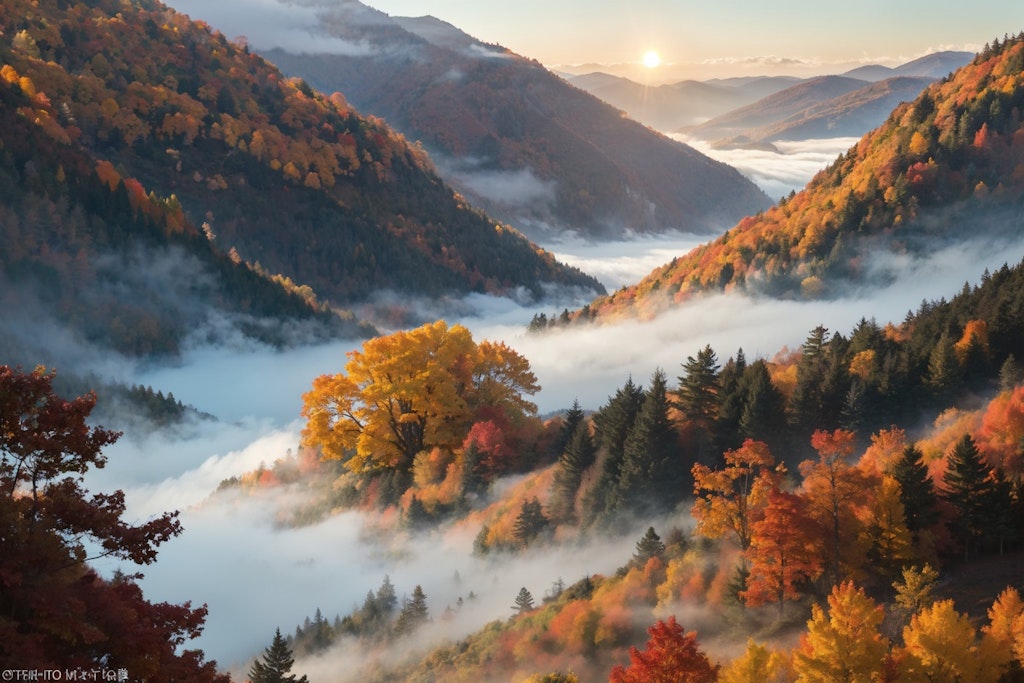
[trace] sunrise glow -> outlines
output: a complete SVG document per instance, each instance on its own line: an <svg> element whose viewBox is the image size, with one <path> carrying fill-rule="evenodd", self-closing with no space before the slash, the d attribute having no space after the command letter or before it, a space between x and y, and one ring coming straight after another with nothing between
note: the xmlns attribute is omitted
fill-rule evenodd
<svg viewBox="0 0 1024 683"><path fill-rule="evenodd" d="M660 55L655 50L649 50L643 55L642 62L645 67L652 69L658 67L661 63Z"/></svg>

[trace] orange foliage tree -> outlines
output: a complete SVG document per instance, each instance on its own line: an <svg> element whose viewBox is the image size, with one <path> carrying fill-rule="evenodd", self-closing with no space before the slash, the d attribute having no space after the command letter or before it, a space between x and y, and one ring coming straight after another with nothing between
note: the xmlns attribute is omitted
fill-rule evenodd
<svg viewBox="0 0 1024 683"><path fill-rule="evenodd" d="M610 683L714 683L717 679L718 666L712 664L704 653L699 649L695 632L686 633L682 626L677 623L673 615L666 620L657 622L648 629L649 639L643 652L634 647L630 651L630 666L615 666L610 673Z"/></svg>
<svg viewBox="0 0 1024 683"><path fill-rule="evenodd" d="M771 493L763 517L753 525L753 536L747 555L750 562L750 572L745 590L739 595L748 605L755 606L776 602L781 615L786 600L797 600L801 595L801 585L819 576L822 568L821 559L816 547L816 534L804 499L792 493L776 490Z"/></svg>
<svg viewBox="0 0 1024 683"><path fill-rule="evenodd" d="M803 486L810 513L818 522L822 531L824 562L833 585L838 584L842 573L851 573L863 565L863 551L858 542L861 525L855 513L865 502L873 479L848 462L854 451L855 433L839 429L832 432L818 430L812 435L811 444L819 453L818 460L805 460L799 467L804 479Z"/></svg>
<svg viewBox="0 0 1024 683"><path fill-rule="evenodd" d="M772 468L776 462L765 443L748 439L738 449L726 451L724 457L726 465L724 469L713 470L700 463L693 465L694 492L698 496L691 509L691 513L697 522L696 531L710 538L718 538L728 534L734 535L742 551L749 549L752 533L752 524L760 519L767 504L769 494L776 486L776 476Z"/></svg>
<svg viewBox="0 0 1024 683"><path fill-rule="evenodd" d="M467 328L439 321L408 331L399 332L367 341L362 350L349 352L344 374L320 375L303 398L302 415L308 420L302 436L306 445L319 448L326 457L345 460L347 467L356 473L387 469L408 473L418 452L435 447L453 449L463 442L477 415L485 408L501 410L507 416L522 418L536 409L522 395L535 393L539 388L526 360L502 344L475 344Z"/></svg>

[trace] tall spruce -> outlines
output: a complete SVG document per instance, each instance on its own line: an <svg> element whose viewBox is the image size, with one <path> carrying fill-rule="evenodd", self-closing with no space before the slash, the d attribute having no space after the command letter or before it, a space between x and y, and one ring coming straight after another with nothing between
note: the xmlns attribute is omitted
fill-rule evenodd
<svg viewBox="0 0 1024 683"><path fill-rule="evenodd" d="M696 357L688 356L683 366L684 374L678 378L679 385L673 405L679 410L696 434L696 455L698 462L710 465L715 458L715 426L720 406L719 366L717 357L711 346L707 345L704 349L698 351Z"/></svg>
<svg viewBox="0 0 1024 683"><path fill-rule="evenodd" d="M533 596L526 587L522 587L516 597L512 608L516 613L520 615L533 610L535 608Z"/></svg>
<svg viewBox="0 0 1024 683"><path fill-rule="evenodd" d="M425 593L420 585L416 585L411 598L405 600L401 611L396 621L394 630L396 635L403 636L411 633L430 620L428 607Z"/></svg>
<svg viewBox="0 0 1024 683"><path fill-rule="evenodd" d="M994 494L994 483L990 475L990 469L983 461L972 437L966 433L957 443L948 458L947 468L943 476L943 499L957 512L950 523L951 530L963 546L965 558L969 556L972 549L977 549L986 535L990 533L989 525Z"/></svg>
<svg viewBox="0 0 1024 683"><path fill-rule="evenodd" d="M574 399L573 405L567 410L563 418L561 429L559 430L558 437L554 445L553 456L557 458L564 452L574 435L579 424L585 420L585 414L579 403L578 399Z"/></svg>
<svg viewBox="0 0 1024 683"><path fill-rule="evenodd" d="M687 493L686 480L691 463L684 466L680 458L676 434L668 415L669 406L665 373L659 368L654 373L642 407L624 445L622 466L610 507L611 512L626 510L636 512L670 508Z"/></svg>
<svg viewBox="0 0 1024 683"><path fill-rule="evenodd" d="M636 542L636 549L632 559L633 566L644 567L650 559L654 558L663 559L667 548L653 527L649 527L643 536Z"/></svg>
<svg viewBox="0 0 1024 683"><path fill-rule="evenodd" d="M724 451L737 448L743 442L740 433L740 422L744 406L744 391L741 383L747 366L745 355L741 347L735 357L731 357L722 368L719 374L719 411L715 431L719 438L718 446Z"/></svg>
<svg viewBox="0 0 1024 683"><path fill-rule="evenodd" d="M620 478L626 439L635 422L645 398L644 389L634 383L630 376L627 381L592 418L595 432L595 441L598 448L604 452L603 464L596 484L584 501L585 522L589 524L603 517L612 507L617 485Z"/></svg>
<svg viewBox="0 0 1024 683"><path fill-rule="evenodd" d="M556 466L553 478L549 510L551 516L555 521L572 522L576 520L575 507L576 496L582 481L584 472L594 464L596 451L590 432L589 425L585 419L579 421Z"/></svg>
<svg viewBox="0 0 1024 683"><path fill-rule="evenodd" d="M265 651L261 662L258 658L252 665L249 672L249 679L251 683L309 683L305 675L298 677L289 674L294 663L293 653L277 628L271 645Z"/></svg>
<svg viewBox="0 0 1024 683"><path fill-rule="evenodd" d="M919 538L921 531L930 527L938 521L938 499L934 485L924 460L924 453L914 445L907 445L893 465L891 474L900 485L900 498L903 503L907 528L915 539Z"/></svg>
<svg viewBox="0 0 1024 683"><path fill-rule="evenodd" d="M537 497L523 501L519 514L516 519L513 531L513 535L518 545L523 549L540 535L549 524L548 518L544 515L542 506Z"/></svg>
<svg viewBox="0 0 1024 683"><path fill-rule="evenodd" d="M742 408L739 423L739 431L743 438L766 442L771 446L778 444L784 434L785 420L785 399L773 382L766 361L759 359L746 368L740 383Z"/></svg>

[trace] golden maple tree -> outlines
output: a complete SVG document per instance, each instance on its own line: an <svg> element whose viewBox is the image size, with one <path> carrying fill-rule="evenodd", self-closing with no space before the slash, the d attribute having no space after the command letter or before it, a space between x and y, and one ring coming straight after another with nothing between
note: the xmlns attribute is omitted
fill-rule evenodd
<svg viewBox="0 0 1024 683"><path fill-rule="evenodd" d="M417 454L433 448L454 449L462 443L480 412L499 410L513 423L536 412L536 407L522 396L540 390L526 359L504 344L485 342L476 344L467 328L439 321L408 331L403 331L366 341L362 350L350 351L344 373L322 375L314 380L312 389L303 396L302 415L308 420L302 436L305 445L318 448L325 457L345 460L347 467L356 473L390 468L408 473Z"/></svg>

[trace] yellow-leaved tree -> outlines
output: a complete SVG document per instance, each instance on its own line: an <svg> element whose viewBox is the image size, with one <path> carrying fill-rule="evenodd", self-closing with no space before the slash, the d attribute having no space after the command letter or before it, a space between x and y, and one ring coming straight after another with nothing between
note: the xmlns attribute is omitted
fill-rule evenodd
<svg viewBox="0 0 1024 683"><path fill-rule="evenodd" d="M314 380L312 389L303 396L302 416L308 420L302 434L304 445L318 449L327 458L344 460L349 470L359 473L391 469L407 475L417 454L434 448L453 449L461 444L477 416L484 412L498 410L513 424L536 412L536 407L524 397L540 390L527 360L502 343L484 342L476 344L467 328L439 321L408 331L402 331L367 341L361 351L349 351L344 373L323 375Z"/></svg>
<svg viewBox="0 0 1024 683"><path fill-rule="evenodd" d="M884 617L883 609L849 580L834 587L828 598L828 614L817 605L812 606L812 617L808 624L808 628L793 656L793 664L798 676L797 683L870 683L881 678L890 646L879 630Z"/></svg>
<svg viewBox="0 0 1024 683"><path fill-rule="evenodd" d="M947 681L958 683L996 683L1008 663L1008 651L999 652L990 647L981 647L977 641L977 631L967 616L956 611L952 600L943 600L923 609L912 617L910 624L903 630L904 648L903 668L905 680L914 682Z"/></svg>
<svg viewBox="0 0 1024 683"><path fill-rule="evenodd" d="M690 512L697 521L696 531L709 538L718 538L728 535L734 536L741 550L746 551L751 544L753 524L761 518L768 503L769 494L776 488L779 474L774 471L775 460L765 443L747 439L739 449L725 451L723 456L726 464L725 469L713 470L700 463L694 465L692 469L696 499Z"/></svg>

